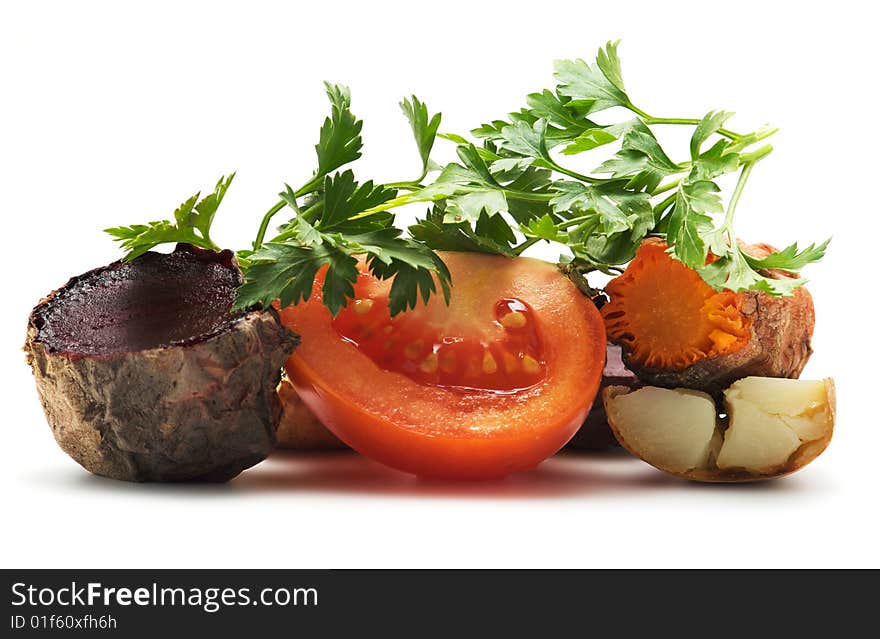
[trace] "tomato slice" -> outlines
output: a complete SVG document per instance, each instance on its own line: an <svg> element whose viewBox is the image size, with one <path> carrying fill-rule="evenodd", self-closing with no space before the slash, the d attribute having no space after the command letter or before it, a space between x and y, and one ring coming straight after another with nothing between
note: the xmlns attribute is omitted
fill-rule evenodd
<svg viewBox="0 0 880 639"><path fill-rule="evenodd" d="M355 287L355 299L334 319L322 304L320 292L323 276L319 274L309 301L280 311L283 322L302 337L301 345L286 363L288 375L302 400L334 434L357 451L391 467L422 476L464 479L493 478L532 468L561 448L578 431L598 391L606 348L604 325L593 303L550 263L528 258L510 258L472 253L443 253L454 283L448 307L439 294L415 309L391 317L387 307L391 284L362 272Z"/></svg>

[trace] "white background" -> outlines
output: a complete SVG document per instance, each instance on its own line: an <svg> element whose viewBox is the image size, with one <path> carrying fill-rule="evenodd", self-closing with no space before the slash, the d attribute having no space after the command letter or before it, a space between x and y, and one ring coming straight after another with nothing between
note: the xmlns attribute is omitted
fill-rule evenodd
<svg viewBox="0 0 880 639"><path fill-rule="evenodd" d="M671 2L471 2L233 3L9 2L0 9L0 217L5 255L2 313L2 513L0 560L3 566L267 567L784 566L878 566L876 458L880 439L876 407L877 318L875 229L877 217L877 22L865 9L870 3ZM283 182L302 183L312 170L317 129L327 109L321 82L326 79L351 85L355 113L364 118L366 153L357 173L381 180L402 180L417 172L415 151L396 103L412 92L445 115L442 130L460 132L522 105L525 93L552 86L552 61L563 56L592 59L599 44L620 37L626 85L635 102L654 115L698 117L713 107L738 111L731 127L748 131L768 120L783 130L772 140L777 150L756 168L737 213L740 236L779 245L835 237L827 260L807 271L818 312L813 358L804 376L837 378L840 418L831 448L803 473L774 483L746 486L707 486L682 483L630 458L563 456L501 483L457 485L423 483L353 455L276 457L223 486L131 485L90 476L59 451L43 416L21 348L29 308L69 277L120 256L100 228L167 217L184 198L232 170L239 174L217 218L215 240L234 249L246 246Z"/></svg>

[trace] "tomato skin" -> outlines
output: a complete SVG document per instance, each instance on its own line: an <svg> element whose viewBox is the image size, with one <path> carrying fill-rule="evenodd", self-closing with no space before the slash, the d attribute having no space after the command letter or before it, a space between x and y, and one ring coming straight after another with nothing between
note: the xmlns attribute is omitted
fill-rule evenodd
<svg viewBox="0 0 880 639"><path fill-rule="evenodd" d="M325 426L350 447L368 457L396 469L424 477L470 480L502 478L514 472L530 470L560 450L574 435L583 423L593 403L579 407L556 425L551 434L536 441L525 439L464 438L452 439L440 438L397 426L392 422L372 415L336 393L300 360L292 356L285 367L299 396ZM598 389L598 381L593 389L585 388L583 393L594 397Z"/></svg>
<svg viewBox="0 0 880 639"><path fill-rule="evenodd" d="M424 477L471 480L503 477L511 473L531 469L560 449L582 425L598 390L605 353L604 327L596 307L551 265L536 260L459 253L442 255L453 275L453 297L457 279L490 282L473 289L497 297L519 297L536 310L548 364L547 378L534 387L511 394L459 391L422 385L400 373L382 369L333 330L330 314L321 304L317 287L309 302L282 310L282 321L302 336L303 343L286 364L287 373L304 403L332 432L353 449L388 466ZM498 281L508 281L508 289L494 290Z"/></svg>

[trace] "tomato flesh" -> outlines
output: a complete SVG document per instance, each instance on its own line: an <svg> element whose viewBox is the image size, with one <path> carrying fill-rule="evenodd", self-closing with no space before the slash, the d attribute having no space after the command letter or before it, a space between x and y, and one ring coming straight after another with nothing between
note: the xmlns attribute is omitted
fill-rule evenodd
<svg viewBox="0 0 880 639"><path fill-rule="evenodd" d="M448 322L449 317L433 318L430 307L423 305L392 318L388 306L388 293L376 290L374 277L362 273L355 288L355 299L332 321L335 330L383 369L402 373L417 382L453 389L489 391L511 393L532 387L545 376L545 363L534 314L524 301L504 297L496 302L492 318L482 318L488 325L473 327L463 326Z"/></svg>
<svg viewBox="0 0 880 639"><path fill-rule="evenodd" d="M423 476L463 479L493 478L532 468L561 448L580 427L598 390L605 353L604 325L594 305L551 264L527 258L514 259L470 253L446 253L442 256L453 277L452 297L447 307L441 295L391 319L387 303L391 285L362 272L355 287L355 299L333 319L320 301L322 277L319 273L309 301L281 310L282 321L302 337L302 343L285 367L301 399L331 431L355 450L389 466Z"/></svg>

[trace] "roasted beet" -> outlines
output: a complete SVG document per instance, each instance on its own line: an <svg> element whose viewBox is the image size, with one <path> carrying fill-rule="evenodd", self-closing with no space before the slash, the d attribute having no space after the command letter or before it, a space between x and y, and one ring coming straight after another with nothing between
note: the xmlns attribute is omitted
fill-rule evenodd
<svg viewBox="0 0 880 639"><path fill-rule="evenodd" d="M131 262L116 262L75 277L40 303L31 313L25 347L48 421L61 448L90 472L118 479L141 481L227 480L265 458L274 446L280 406L275 392L282 364L298 343L297 336L281 325L274 309L230 312L236 289L242 279L230 251L212 253L181 244L172 254L147 253Z"/></svg>

